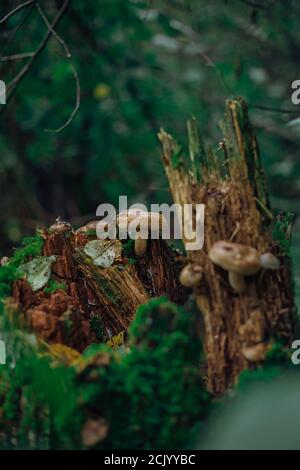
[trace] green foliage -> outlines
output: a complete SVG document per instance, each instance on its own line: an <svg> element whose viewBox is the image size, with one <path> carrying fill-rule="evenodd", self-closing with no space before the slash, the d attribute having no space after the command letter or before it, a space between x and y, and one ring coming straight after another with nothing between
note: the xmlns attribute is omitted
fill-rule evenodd
<svg viewBox="0 0 300 470"><path fill-rule="evenodd" d="M129 240L125 242L122 247L122 254L126 259L127 257L127 264L134 264L136 263L136 259L134 251L134 240L130 239L127 239Z"/></svg>
<svg viewBox="0 0 300 470"><path fill-rule="evenodd" d="M58 282L51 279L48 282L46 287L44 288L44 292L48 294L51 294L55 292L60 289L62 290L66 290L66 284L62 282Z"/></svg>
<svg viewBox="0 0 300 470"><path fill-rule="evenodd" d="M93 316L90 320L90 326L92 330L95 334L96 335L96 339L100 342L103 342L105 335L103 324L101 318L98 316Z"/></svg>
<svg viewBox="0 0 300 470"><path fill-rule="evenodd" d="M291 212L286 212L279 216L275 222L272 235L274 240L277 242L280 248L283 255L290 257L291 238L291 234L292 226L294 218L294 214Z"/></svg>
<svg viewBox="0 0 300 470"><path fill-rule="evenodd" d="M18 266L40 255L42 251L43 245L43 238L39 235L35 235L37 236L24 238L22 242L22 247L15 249L13 256L9 262L15 266Z"/></svg>
<svg viewBox="0 0 300 470"><path fill-rule="evenodd" d="M197 315L189 314L169 302L164 298L152 300L138 309L136 318L130 329L129 336L129 341L132 345L130 354L125 357L124 361L127 367L127 390L131 398L130 417L130 428L136 430L132 438L132 444L137 448L175 449L181 447L184 442L191 438L191 428L207 411L209 399L200 375L199 367L201 355L201 345L198 334ZM139 417L142 414L145 419L142 423Z"/></svg>
<svg viewBox="0 0 300 470"><path fill-rule="evenodd" d="M178 144L176 144L176 147L173 152L171 156L171 163L174 169L178 168L179 166L183 164L182 153L182 146L181 146Z"/></svg>
<svg viewBox="0 0 300 470"><path fill-rule="evenodd" d="M12 285L15 280L19 279L22 273L19 269L20 265L40 255L42 250L43 244L43 239L39 234L33 237L24 238L22 244L20 248L15 249L13 256L10 258L8 263L3 266L0 266L0 309L2 309L2 304L1 300L10 295Z"/></svg>
<svg viewBox="0 0 300 470"><path fill-rule="evenodd" d="M199 367L201 348L197 332L197 317L185 312L164 298L152 300L147 304L139 308L130 332L130 349L124 356L112 351L105 345L92 345L84 352L79 366L64 367L53 363L48 355L35 348L23 348L23 361L17 361L14 368L0 368L0 407L4 413L1 428L7 440L2 446L10 446L16 441L15 446L30 448L82 448L81 433L82 427L87 420L94 417L103 417L108 426L108 436L97 444L95 448L112 449L132 448L139 449L176 449L184 447L190 440L194 426L207 412L210 400L200 376ZM41 414L44 418L42 423L35 422ZM10 429L18 430L14 440Z"/></svg>

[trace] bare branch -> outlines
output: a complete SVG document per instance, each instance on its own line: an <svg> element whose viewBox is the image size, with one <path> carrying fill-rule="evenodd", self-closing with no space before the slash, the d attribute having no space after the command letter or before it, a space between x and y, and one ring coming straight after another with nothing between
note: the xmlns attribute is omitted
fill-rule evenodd
<svg viewBox="0 0 300 470"><path fill-rule="evenodd" d="M8 47L14 40L17 35L17 34L22 27L29 15L34 6L34 3L32 3L26 11L26 12L23 17L18 24L14 30L11 36L1 49L1 53L2 52L8 48Z"/></svg>
<svg viewBox="0 0 300 470"><path fill-rule="evenodd" d="M29 0L20 5L11 11L0 20L0 24L4 23L5 22L10 18L20 11L28 6L33 5L31 4L35 3L35 0Z"/></svg>
<svg viewBox="0 0 300 470"><path fill-rule="evenodd" d="M8 56L4 56L0 57L0 62L14 61L21 60L32 57L34 54L34 52L31 52L27 53L23 53L15 54Z"/></svg>
<svg viewBox="0 0 300 470"><path fill-rule="evenodd" d="M76 69L73 64L71 60L72 56L70 51L67 45L63 39L55 30L51 25L48 20L44 12L39 3L36 4L36 5L40 15L50 31L51 31L53 35L63 48L66 56L69 61L75 81L76 85L76 102L73 110L68 119L62 126L57 129L46 129L47 132L54 132L59 133L64 129L71 123L77 112L80 106L80 96L81 94L79 77Z"/></svg>
<svg viewBox="0 0 300 470"><path fill-rule="evenodd" d="M51 29L48 29L47 33L44 36L40 44L34 54L27 63L20 71L12 81L8 84L7 89L8 94L6 102L6 106L1 109L5 109L5 108L21 82L28 73L38 57L43 51L52 35L52 31L59 23L62 17L70 2L70 0L65 0L61 8L58 12L51 25Z"/></svg>

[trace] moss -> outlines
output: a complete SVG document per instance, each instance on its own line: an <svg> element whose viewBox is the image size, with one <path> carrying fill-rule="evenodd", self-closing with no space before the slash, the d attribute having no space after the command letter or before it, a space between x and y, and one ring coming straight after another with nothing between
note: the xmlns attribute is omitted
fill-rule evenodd
<svg viewBox="0 0 300 470"><path fill-rule="evenodd" d="M110 283L109 282L106 278L102 277L98 279L99 280L101 291L102 289L105 294L105 295L113 304L118 305L120 304L122 299L117 294L117 292L110 287Z"/></svg>
<svg viewBox="0 0 300 470"><path fill-rule="evenodd" d="M101 318L98 316L93 316L90 320L90 322L91 330L95 333L96 337L99 342L103 342L105 336L103 324Z"/></svg>
<svg viewBox="0 0 300 470"><path fill-rule="evenodd" d="M19 279L22 274L19 268L20 265L28 261L41 254L43 245L43 239L39 234L34 237L29 237L24 239L20 248L15 249L13 256L10 259L8 263L0 267L0 301L9 295L10 295L13 282L18 279ZM0 303L0 309L2 308Z"/></svg>
<svg viewBox="0 0 300 470"><path fill-rule="evenodd" d="M277 341L272 344L271 348L267 351L264 365L267 366L290 366L291 364L291 353L290 349L285 346L283 342Z"/></svg>
<svg viewBox="0 0 300 470"><path fill-rule="evenodd" d="M124 257L129 258L134 257L134 241L133 239L129 239L124 243L123 244L122 249L122 253Z"/></svg>
<svg viewBox="0 0 300 470"><path fill-rule="evenodd" d="M173 152L171 156L171 164L174 169L178 168L179 166L183 164L183 160L182 155L183 150L182 146L176 143Z"/></svg>
<svg viewBox="0 0 300 470"><path fill-rule="evenodd" d="M108 436L97 445L96 449L181 449L190 442L195 424L200 422L209 409L210 398L201 379L199 366L202 350L198 334L199 314L189 314L166 299L162 298L152 300L139 308L129 332L129 350L126 354L109 349L106 345L92 344L82 355L82 360L78 366L62 366L36 347L30 347L22 340L24 333L18 336L15 328L12 333L22 339L10 349L17 354L14 367L0 368L0 409L3 418L0 424L0 436L6 436L6 446L14 442L16 448L82 448L81 431L83 424L92 416L103 417L108 425ZM91 323L99 338L102 334L102 325L99 317L93 317ZM11 435L11 429L18 431L16 436Z"/></svg>
<svg viewBox="0 0 300 470"><path fill-rule="evenodd" d="M18 266L23 263L32 259L37 256L41 255L42 250L43 246L43 238L39 235L35 235L37 236L24 238L22 243L22 247L15 249L14 255L10 261L12 263L16 266Z"/></svg>
<svg viewBox="0 0 300 470"><path fill-rule="evenodd" d="M67 288L65 283L60 283L50 279L47 284L45 288L44 287L44 292L48 294L51 294L55 292L60 289L62 290L66 290L66 288Z"/></svg>
<svg viewBox="0 0 300 470"><path fill-rule="evenodd" d="M88 231L87 229L86 235L89 236L93 236L93 237L97 235L95 234L97 234L95 229L89 229Z"/></svg>
<svg viewBox="0 0 300 470"><path fill-rule="evenodd" d="M290 257L291 239L291 231L292 225L294 218L294 214L291 212L285 212L278 217L274 225L272 234L273 238L278 244L283 255Z"/></svg>

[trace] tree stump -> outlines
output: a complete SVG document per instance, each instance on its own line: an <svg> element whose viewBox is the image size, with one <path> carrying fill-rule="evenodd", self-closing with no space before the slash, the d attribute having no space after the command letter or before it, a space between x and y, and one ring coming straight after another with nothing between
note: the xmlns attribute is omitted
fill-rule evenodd
<svg viewBox="0 0 300 470"><path fill-rule="evenodd" d="M205 330L205 347L207 359L207 381L209 390L216 395L222 394L226 389L234 384L241 371L263 361L265 352L275 338L288 343L292 340L295 321L295 310L290 280L289 263L283 244L271 234L279 231L287 245L291 230L291 221L289 216L281 216L280 221L273 217L265 188L264 176L255 135L249 121L246 104L242 98L227 101L224 120L221 125L223 137L220 147L223 156L217 158L216 154L202 141L195 118L188 122L188 133L190 158L184 155L177 143L171 136L162 130L159 135L163 150L162 157L174 202L180 204L205 204L205 238L203 250L186 252L190 261L202 267L203 275L201 282L194 289L197 304L204 318ZM280 258L280 269L275 271L263 270L252 276L247 277L247 290L240 294L236 293L229 284L227 274L224 270L212 263L208 256L209 251L214 243L219 240L228 240L256 248L260 254L268 251Z"/></svg>
<svg viewBox="0 0 300 470"><path fill-rule="evenodd" d="M93 261L84 251L85 243L97 239L95 230L90 229L96 222L80 228L75 233L69 223L59 222L48 228L40 229L39 232L44 241L42 252L43 257L55 255L56 259L51 268L51 279L58 284L63 284L66 288L50 293L43 289L35 292L24 278L15 282L13 288L13 297L29 327L48 343L62 343L80 351L93 342L106 342L128 328L135 315L137 307L147 301L151 297L165 295L178 304L182 304L185 299L185 290L180 287L178 271L175 261L177 255L164 240L149 240L146 255L140 259L134 257L133 250L129 259L125 249L126 241L113 240L120 249L120 255L110 267L104 268L94 265Z"/></svg>

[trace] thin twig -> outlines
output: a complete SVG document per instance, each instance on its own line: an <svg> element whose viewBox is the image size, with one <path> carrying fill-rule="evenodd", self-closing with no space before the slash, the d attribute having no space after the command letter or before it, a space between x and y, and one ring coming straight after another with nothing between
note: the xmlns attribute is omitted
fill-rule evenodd
<svg viewBox="0 0 300 470"><path fill-rule="evenodd" d="M39 3L36 3L36 6L40 15L48 28L59 43L60 43L64 50L66 56L69 61L75 81L76 85L76 102L72 112L69 117L67 121L61 126L57 129L45 129L45 131L59 133L64 129L71 123L77 112L80 106L81 91L80 86L80 82L78 74L76 69L71 60L72 56L70 51L67 45L63 39L50 24L44 12Z"/></svg>
<svg viewBox="0 0 300 470"><path fill-rule="evenodd" d="M1 109L5 109L5 108L15 92L17 88L21 82L30 70L33 65L46 46L49 40L52 36L52 31L59 23L64 13L70 2L70 0L65 0L65 1L61 8L52 22L51 27L44 36L40 44L34 54L27 63L20 71L13 80L9 83L7 87L7 91L10 92L7 98L6 102L6 106Z"/></svg>
<svg viewBox="0 0 300 470"><path fill-rule="evenodd" d="M20 11L28 6L33 4L34 2L35 4L35 0L29 0L21 4L14 9L12 10L0 20L0 24L1 24L5 22L10 18Z"/></svg>
<svg viewBox="0 0 300 470"><path fill-rule="evenodd" d="M18 24L14 30L11 36L1 49L1 53L8 48L9 45L13 42L17 35L17 34L22 27L29 15L34 6L34 3L32 3L29 8L28 8Z"/></svg>
<svg viewBox="0 0 300 470"><path fill-rule="evenodd" d="M0 57L0 62L14 61L21 60L32 57L34 54L34 52L30 52L28 53L21 53L8 56L4 56Z"/></svg>

